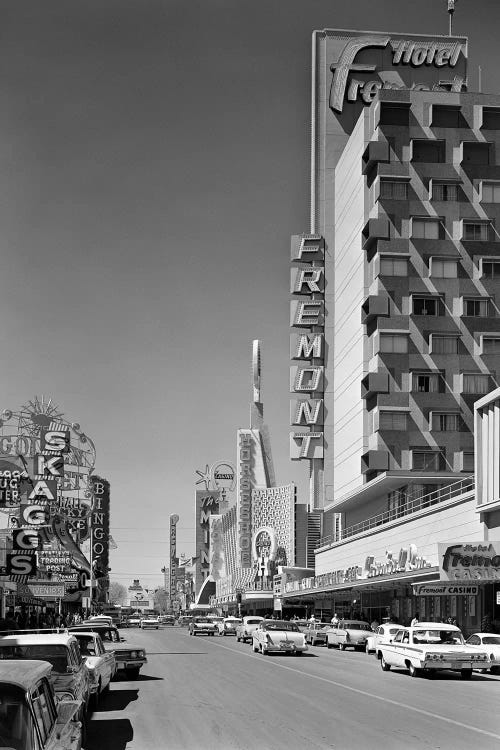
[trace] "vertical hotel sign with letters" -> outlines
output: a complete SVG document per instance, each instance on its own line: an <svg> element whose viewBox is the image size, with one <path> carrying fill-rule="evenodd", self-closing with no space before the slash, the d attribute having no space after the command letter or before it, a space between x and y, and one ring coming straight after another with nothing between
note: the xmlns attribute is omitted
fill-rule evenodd
<svg viewBox="0 0 500 750"><path fill-rule="evenodd" d="M292 395L290 420L293 430L290 435L290 459L295 460L323 459L324 379L324 244L321 235L304 235L292 236L291 255L291 293L293 297L291 304L291 323L290 354L292 362L290 373L290 390Z"/></svg>
<svg viewBox="0 0 500 750"><path fill-rule="evenodd" d="M195 541L196 547L195 580L195 592L198 594L205 580L208 576L210 572L210 535L211 517L219 515L220 491L204 491L196 490L196 497Z"/></svg>
<svg viewBox="0 0 500 750"><path fill-rule="evenodd" d="M177 582L177 571L178 563L176 553L176 526L179 520L179 516L176 514L171 514L169 518L170 528L170 597L172 601L176 594Z"/></svg>

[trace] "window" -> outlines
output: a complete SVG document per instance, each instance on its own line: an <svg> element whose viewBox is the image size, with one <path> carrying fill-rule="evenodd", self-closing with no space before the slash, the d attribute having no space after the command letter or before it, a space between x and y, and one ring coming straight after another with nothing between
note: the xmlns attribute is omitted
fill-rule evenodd
<svg viewBox="0 0 500 750"><path fill-rule="evenodd" d="M442 300L439 298L423 296L412 296L413 314L421 316L425 315L432 316L438 316L443 314L443 307Z"/></svg>
<svg viewBox="0 0 500 750"><path fill-rule="evenodd" d="M412 141L412 162L429 163L436 163L444 161L445 153L445 145L444 141L424 139L416 139Z"/></svg>
<svg viewBox="0 0 500 750"><path fill-rule="evenodd" d="M432 412L431 429L435 431L457 432L465 430L465 426L461 417L460 414Z"/></svg>
<svg viewBox="0 0 500 750"><path fill-rule="evenodd" d="M406 181L398 180L392 180L382 179L380 182L380 198L383 199L408 200L408 184Z"/></svg>
<svg viewBox="0 0 500 750"><path fill-rule="evenodd" d="M441 259L432 257L431 259L430 270L430 275L435 278L456 278L458 274L458 265L456 260Z"/></svg>
<svg viewBox="0 0 500 750"><path fill-rule="evenodd" d="M500 110L498 109L483 107L483 118L482 129L488 129L495 130L500 129Z"/></svg>
<svg viewBox="0 0 500 750"><path fill-rule="evenodd" d="M392 106L384 103L381 105L380 120L380 125L402 125L409 126L409 108L401 106Z"/></svg>
<svg viewBox="0 0 500 750"><path fill-rule="evenodd" d="M424 471L440 471L444 469L445 465L444 455L442 451L436 451L413 449L412 452L412 466L413 470Z"/></svg>
<svg viewBox="0 0 500 750"><path fill-rule="evenodd" d="M437 239L439 238L441 222L437 219L419 218L412 217L412 237L420 239Z"/></svg>
<svg viewBox="0 0 500 750"><path fill-rule="evenodd" d="M444 381L442 375L439 373L412 372L412 391L421 393L428 392L432 393L435 392L444 392Z"/></svg>
<svg viewBox="0 0 500 750"><path fill-rule="evenodd" d="M500 182L481 182L481 201L491 203L500 203Z"/></svg>
<svg viewBox="0 0 500 750"><path fill-rule="evenodd" d="M490 144L481 142L463 142L462 147L462 162L470 164L487 165L490 163Z"/></svg>
<svg viewBox="0 0 500 750"><path fill-rule="evenodd" d="M490 313L490 302L489 298L464 298L463 303L463 315L469 317L488 317Z"/></svg>
<svg viewBox="0 0 500 750"><path fill-rule="evenodd" d="M391 353L408 353L408 335L392 334L384 334L386 333L380 335L380 352Z"/></svg>
<svg viewBox="0 0 500 750"><path fill-rule="evenodd" d="M481 263L481 267L482 277L490 279L496 279L500 278L500 260L488 260L482 259Z"/></svg>
<svg viewBox="0 0 500 750"><path fill-rule="evenodd" d="M487 241L489 233L489 222L477 222L463 221L463 232L462 239L466 241Z"/></svg>
<svg viewBox="0 0 500 750"><path fill-rule="evenodd" d="M431 334L430 341L430 351L434 354L457 354L459 350L459 337L453 336L444 336L433 334Z"/></svg>
<svg viewBox="0 0 500 750"><path fill-rule="evenodd" d="M474 463L474 452L462 452L462 471L474 472L475 468Z"/></svg>
<svg viewBox="0 0 500 750"><path fill-rule="evenodd" d="M458 185L455 183L448 183L436 182L432 181L432 194L431 199L437 201L458 201Z"/></svg>
<svg viewBox="0 0 500 750"><path fill-rule="evenodd" d="M434 105L432 108L432 126L437 127L463 127L463 119L461 115L460 109L455 107Z"/></svg>
<svg viewBox="0 0 500 750"><path fill-rule="evenodd" d="M482 340L482 354L493 354L497 355L500 354L500 336L495 337L491 336L485 336Z"/></svg>
<svg viewBox="0 0 500 750"><path fill-rule="evenodd" d="M387 257L381 256L380 261L380 275L395 276L408 276L408 260L404 258Z"/></svg>
<svg viewBox="0 0 500 750"><path fill-rule="evenodd" d="M487 394L491 389L491 377L487 374L464 374L462 376L462 392L466 394Z"/></svg>
<svg viewBox="0 0 500 750"><path fill-rule="evenodd" d="M379 415L379 430L398 430L407 431L407 414L404 412L381 411Z"/></svg>

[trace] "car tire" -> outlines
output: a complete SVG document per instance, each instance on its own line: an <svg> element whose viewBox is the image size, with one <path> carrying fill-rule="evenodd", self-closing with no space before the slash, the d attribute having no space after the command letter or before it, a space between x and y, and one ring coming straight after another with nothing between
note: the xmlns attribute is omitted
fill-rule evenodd
<svg viewBox="0 0 500 750"><path fill-rule="evenodd" d="M240 642L240 638L237 634L236 638L236 642Z"/></svg>
<svg viewBox="0 0 500 750"><path fill-rule="evenodd" d="M381 667L383 671L390 671L391 667L385 660L383 654L381 654L380 661Z"/></svg>
<svg viewBox="0 0 500 750"><path fill-rule="evenodd" d="M462 680L470 680L472 677L472 669L464 669L460 672Z"/></svg>
<svg viewBox="0 0 500 750"><path fill-rule="evenodd" d="M490 668L490 672L491 674L496 675L500 674L500 666L494 666Z"/></svg>
<svg viewBox="0 0 500 750"><path fill-rule="evenodd" d="M410 662L408 666L410 677L415 678L419 677L421 673L420 669L416 667Z"/></svg>
<svg viewBox="0 0 500 750"><path fill-rule="evenodd" d="M328 649L332 649L333 648L333 644L328 641L327 639L326 645Z"/></svg>
<svg viewBox="0 0 500 750"><path fill-rule="evenodd" d="M268 652L267 649L265 649L263 644L261 644L261 653L262 655L267 656Z"/></svg>
<svg viewBox="0 0 500 750"><path fill-rule="evenodd" d="M96 711L98 707L100 694L102 689L101 685L101 681L99 679L98 687L96 693L92 694L90 701L92 712Z"/></svg>
<svg viewBox="0 0 500 750"><path fill-rule="evenodd" d="M365 649L366 654L370 654L370 649L368 644L366 644Z"/></svg>
<svg viewBox="0 0 500 750"><path fill-rule="evenodd" d="M303 651L296 651L295 654L297 656L301 656L303 655Z"/></svg>
<svg viewBox="0 0 500 750"><path fill-rule="evenodd" d="M259 650L258 646L256 647L253 641L252 644L252 649L254 653L257 653Z"/></svg>
<svg viewBox="0 0 500 750"><path fill-rule="evenodd" d="M339 642L338 646L340 651L344 651L345 647L345 644L341 642Z"/></svg>
<svg viewBox="0 0 500 750"><path fill-rule="evenodd" d="M140 672L140 668L136 667L135 668L131 668L126 670L126 673L129 678L134 680L138 678Z"/></svg>

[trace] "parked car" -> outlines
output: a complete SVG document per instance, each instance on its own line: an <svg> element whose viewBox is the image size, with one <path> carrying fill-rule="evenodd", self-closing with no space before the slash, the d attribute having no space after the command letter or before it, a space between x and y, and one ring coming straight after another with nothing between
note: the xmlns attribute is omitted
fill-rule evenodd
<svg viewBox="0 0 500 750"><path fill-rule="evenodd" d="M213 636L216 631L216 627L215 623L211 621L208 617L202 616L196 616L189 624L189 634L192 636L203 634L205 634L208 636Z"/></svg>
<svg viewBox="0 0 500 750"><path fill-rule="evenodd" d="M236 629L238 625L242 622L241 618L231 617L227 617L216 623L217 628L219 636L236 635Z"/></svg>
<svg viewBox="0 0 500 750"><path fill-rule="evenodd" d="M105 650L114 652L116 663L116 671L123 670L132 679L137 678L143 665L147 663L146 652L144 648L136 645L129 645L125 638L121 636L118 630L115 626L110 626L101 624L83 623L81 625L73 626L69 628L70 633L86 631L97 632L101 637ZM123 642L128 644L122 647Z"/></svg>
<svg viewBox="0 0 500 750"><path fill-rule="evenodd" d="M438 670L451 670L460 672L462 679L471 679L473 669L478 668L482 669L491 667L487 649L479 649L474 645L466 644L459 628L445 623L423 622L415 626L400 629L390 643L381 643L381 666L383 671L388 671L393 667L407 669L413 678L424 674L431 675Z"/></svg>
<svg viewBox="0 0 500 750"><path fill-rule="evenodd" d="M97 616L92 616L88 618L88 622L102 623L110 625L114 625L112 616L102 615L95 615Z"/></svg>
<svg viewBox="0 0 500 750"><path fill-rule="evenodd" d="M70 633L42 633L13 634L0 637L0 659L41 660L48 662L53 666L50 676L56 694L66 699L79 701L78 720L85 722L87 710L90 698L90 678L89 671L81 654L77 639Z"/></svg>
<svg viewBox="0 0 500 750"><path fill-rule="evenodd" d="M308 649L305 639L305 634L300 631L296 623L290 621L268 620L263 620L252 633L252 648L255 653L259 651L263 654L267 654L272 651L286 653L291 653L298 656Z"/></svg>
<svg viewBox="0 0 500 750"><path fill-rule="evenodd" d="M315 645L319 643L326 645L327 639L326 633L331 627L331 623L317 622L310 622L305 635L306 639L306 643L309 643L311 645Z"/></svg>
<svg viewBox="0 0 500 750"><path fill-rule="evenodd" d="M52 667L47 661L31 660L21 661L8 659L0 661L0 746L12 750L74 750L82 750L82 724L77 719L81 704L78 700L57 700L51 680Z"/></svg>
<svg viewBox="0 0 500 750"><path fill-rule="evenodd" d="M244 642L252 640L252 633L264 619L262 616L248 615L243 617L241 622L236 626L236 640Z"/></svg>
<svg viewBox="0 0 500 750"><path fill-rule="evenodd" d="M326 631L327 641L327 647L332 648L337 645L341 651L350 646L351 648L365 650L367 639L373 632L368 622L357 620L340 620L337 626L331 627Z"/></svg>
<svg viewBox="0 0 500 750"><path fill-rule="evenodd" d="M375 652L375 655L379 660L381 655L380 646L382 643L389 642L396 634L401 627L400 624L388 622L378 626L372 634L367 638L365 647L366 653L370 653Z"/></svg>
<svg viewBox="0 0 500 750"><path fill-rule="evenodd" d="M139 627L141 622L142 616L139 612L135 614L129 615L127 619L127 627Z"/></svg>
<svg viewBox="0 0 500 750"><path fill-rule="evenodd" d="M172 615L160 615L159 620L160 624L168 625L171 626L175 625L175 617Z"/></svg>
<svg viewBox="0 0 500 750"><path fill-rule="evenodd" d="M97 707L101 694L109 689L110 682L117 670L115 655L113 651L106 651L100 635L97 633L89 631L75 631L73 634L78 641L80 647L80 651L85 660L90 676L90 683L91 701L95 709Z"/></svg>
<svg viewBox="0 0 500 750"><path fill-rule="evenodd" d="M466 641L468 645L477 647L481 651L487 650L489 655L490 663L490 672L493 674L500 674L500 634L490 633L480 633L473 633Z"/></svg>
<svg viewBox="0 0 500 750"><path fill-rule="evenodd" d="M149 616L141 619L140 625L141 629L159 629L160 622L158 617L153 617Z"/></svg>

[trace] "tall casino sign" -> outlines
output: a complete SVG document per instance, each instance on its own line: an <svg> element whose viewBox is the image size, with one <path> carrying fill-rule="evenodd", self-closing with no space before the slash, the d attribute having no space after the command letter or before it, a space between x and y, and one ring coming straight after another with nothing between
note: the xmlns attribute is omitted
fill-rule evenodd
<svg viewBox="0 0 500 750"><path fill-rule="evenodd" d="M109 537L110 515L110 482L98 475L92 475L93 495L93 506L91 516L91 545L92 575L97 584L96 601L106 602L109 588Z"/></svg>
<svg viewBox="0 0 500 750"><path fill-rule="evenodd" d="M290 435L290 459L295 460L305 460L310 462L310 474L318 484L323 459L324 381L324 245L322 237L313 234L292 236L291 251L291 318L290 354L291 358L290 379L291 402L290 419L293 430Z"/></svg>
<svg viewBox="0 0 500 750"><path fill-rule="evenodd" d="M179 516L176 514L171 514L169 518L170 538L169 537L170 553L170 579L169 592L171 601L175 598L177 589L177 574L178 562L176 550L176 526L179 520Z"/></svg>
<svg viewBox="0 0 500 750"><path fill-rule="evenodd" d="M195 592L197 596L205 580L210 574L210 542L211 516L218 516L220 511L220 491L208 491L196 490L195 515L195 546L196 552L195 575Z"/></svg>

